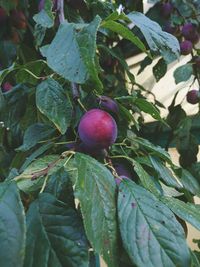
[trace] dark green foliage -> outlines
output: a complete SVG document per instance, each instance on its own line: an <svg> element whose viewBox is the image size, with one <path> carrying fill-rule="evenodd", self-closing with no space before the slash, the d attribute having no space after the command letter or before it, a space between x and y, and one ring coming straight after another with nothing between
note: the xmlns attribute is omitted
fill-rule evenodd
<svg viewBox="0 0 200 267"><path fill-rule="evenodd" d="M189 223L200 231L200 207L194 203L193 196L200 196L200 169L197 157L200 140L199 133L200 125L199 112L194 116L189 117L183 107L184 101L176 101L179 91L175 93L172 103L166 107L156 99L155 95L138 82L136 71L142 76L152 67L152 80L159 82L179 57L179 43L187 36L181 30L184 23L193 23L196 31L200 26L200 6L197 0L184 1L174 0L169 13L162 16L161 10L163 1L149 1L154 4L145 16L143 1L55 0L26 1L9 0L0 2L0 67L0 263L0 267L99 267L99 258L103 257L108 267L184 267L199 266L199 252L190 250L187 244L183 229L176 216ZM104 141L103 124L95 116L93 123L87 122L84 134L95 125L92 129L96 137L91 148L91 137L84 143L78 130L82 116L92 109L105 109L107 113L99 112L110 117L116 127L112 140L98 151L97 140ZM191 58L174 70L175 83L185 87L185 82L190 83L190 90L199 90L198 86L193 89L193 83L199 81L200 75L195 58L199 57L200 53L197 47L193 44ZM180 156L179 161L181 166L176 166L167 151L170 146L175 146ZM168 115L164 119L161 115L160 109L168 108ZM117 164L125 165L126 173L120 173ZM130 68L127 57L133 57L132 64L137 70ZM166 32L166 25L176 29L170 34ZM147 116L155 122L146 125ZM142 52L142 62L134 61L139 58ZM107 98L108 103L100 103Z"/></svg>

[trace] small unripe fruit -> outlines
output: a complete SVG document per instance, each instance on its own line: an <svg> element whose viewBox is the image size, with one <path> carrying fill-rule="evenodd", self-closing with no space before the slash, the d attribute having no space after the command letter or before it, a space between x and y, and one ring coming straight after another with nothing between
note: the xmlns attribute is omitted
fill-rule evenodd
<svg viewBox="0 0 200 267"><path fill-rule="evenodd" d="M186 98L187 98L187 102L191 104L195 104L199 103L200 99L200 94L198 90L192 90L188 92Z"/></svg>
<svg viewBox="0 0 200 267"><path fill-rule="evenodd" d="M192 51L193 46L191 41L187 40L183 41L180 43L180 50L182 55L187 55L191 53Z"/></svg>
<svg viewBox="0 0 200 267"><path fill-rule="evenodd" d="M119 110L117 103L115 101L109 97L105 96L100 96L99 98L98 96L98 100L99 102L100 108L104 109L109 112L114 112L112 113L118 114Z"/></svg>
<svg viewBox="0 0 200 267"><path fill-rule="evenodd" d="M7 92L11 90L13 87L9 82L5 82L2 86L2 90L3 92Z"/></svg>
<svg viewBox="0 0 200 267"><path fill-rule="evenodd" d="M80 138L85 145L91 148L106 149L115 142L115 141L117 137L117 126L115 121L111 115L104 111L99 109L92 109L84 114L80 121L78 128L78 130Z"/></svg>
<svg viewBox="0 0 200 267"><path fill-rule="evenodd" d="M14 24L12 25L18 29L26 29L27 25L27 21L25 16L23 12L19 10L12 10L10 14L12 24Z"/></svg>
<svg viewBox="0 0 200 267"><path fill-rule="evenodd" d="M173 5L171 3L167 2L168 3L163 3L161 7L161 14L166 18L168 18L171 14L173 10Z"/></svg>

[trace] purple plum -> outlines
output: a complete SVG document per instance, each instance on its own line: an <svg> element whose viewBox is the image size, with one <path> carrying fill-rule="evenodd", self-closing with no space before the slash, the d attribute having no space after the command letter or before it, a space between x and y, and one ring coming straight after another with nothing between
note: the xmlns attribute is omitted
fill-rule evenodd
<svg viewBox="0 0 200 267"><path fill-rule="evenodd" d="M200 99L200 95L199 90L192 90L188 92L186 98L188 103L192 104L196 104L199 103Z"/></svg>
<svg viewBox="0 0 200 267"><path fill-rule="evenodd" d="M117 101L115 101L109 97L105 96L100 96L99 98L98 96L98 100L99 102L100 108L104 109L109 112L113 112L114 114L118 115L119 109L118 104L115 102Z"/></svg>
<svg viewBox="0 0 200 267"><path fill-rule="evenodd" d="M171 14L173 11L173 7L172 3L168 2L164 3L163 3L161 7L161 14L166 18L168 18Z"/></svg>
<svg viewBox="0 0 200 267"><path fill-rule="evenodd" d="M105 111L98 109L92 109L85 113L81 119L78 127L78 131L80 138L84 144L91 148L106 149L115 142L115 141L117 137L117 126L115 121L111 115Z"/></svg>
<svg viewBox="0 0 200 267"><path fill-rule="evenodd" d="M192 51L193 45L191 41L187 40L183 41L180 43L180 50L182 55L187 55L191 53Z"/></svg>
<svg viewBox="0 0 200 267"><path fill-rule="evenodd" d="M7 92L11 90L13 87L11 83L7 82L5 82L2 86L2 90L3 92Z"/></svg>
<svg viewBox="0 0 200 267"><path fill-rule="evenodd" d="M193 43L194 43L198 42L199 38L198 32L197 31L196 26L191 23L187 23L183 25L182 29L182 33L183 37L187 40L189 40Z"/></svg>

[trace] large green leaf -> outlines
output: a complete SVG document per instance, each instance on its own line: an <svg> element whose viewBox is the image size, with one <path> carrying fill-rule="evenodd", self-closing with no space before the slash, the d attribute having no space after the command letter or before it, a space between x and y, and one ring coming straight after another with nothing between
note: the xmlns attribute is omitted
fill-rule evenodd
<svg viewBox="0 0 200 267"><path fill-rule="evenodd" d="M76 159L78 171L78 177L76 185L76 195L80 202L87 236L95 251L102 254L109 267L118 267L117 242L117 234L116 213L115 194L115 190L116 186L114 178L109 170L102 165L94 159L90 157L83 154L77 153L75 157Z"/></svg>
<svg viewBox="0 0 200 267"><path fill-rule="evenodd" d="M19 151L26 151L33 147L40 141L48 137L52 137L50 136L56 131L51 126L40 123L36 123L27 128L24 134L24 138L23 143L19 148L16 149Z"/></svg>
<svg viewBox="0 0 200 267"><path fill-rule="evenodd" d="M0 266L5 267L22 267L24 259L25 251L25 217L23 207L21 202L19 193L17 187L14 183L1 183L0 186L0 242L1 246L0 253Z"/></svg>
<svg viewBox="0 0 200 267"><path fill-rule="evenodd" d="M169 197L165 197L161 198L162 202L168 206L177 216L184 220L188 222L192 225L199 230L200 230L200 205L188 203L186 203L178 199L173 198Z"/></svg>
<svg viewBox="0 0 200 267"><path fill-rule="evenodd" d="M128 13L128 18L138 27L143 34L151 50L158 54L161 54L167 63L168 63L174 60L179 57L179 47L180 47L177 39L169 33L162 31L161 27L155 22L150 19L143 14L139 12L133 12L129 14Z"/></svg>
<svg viewBox="0 0 200 267"><path fill-rule="evenodd" d="M80 218L76 211L63 202L59 201L53 196L47 193L40 194L39 198L31 204L27 214L27 231L26 254L24 265L24 267L88 267L88 245Z"/></svg>
<svg viewBox="0 0 200 267"><path fill-rule="evenodd" d="M90 79L94 82L97 90L101 91L102 85L98 77L97 71L95 66L96 46L96 37L98 28L101 20L99 16L96 16L94 20L89 24L75 24L66 22L61 25L55 37L52 42L46 50L45 55L47 58L47 63L53 70L66 79L72 82L83 83Z"/></svg>
<svg viewBox="0 0 200 267"><path fill-rule="evenodd" d="M186 81L190 79L193 73L193 68L192 64L187 64L183 65L177 68L174 72L175 83L177 84L181 82Z"/></svg>
<svg viewBox="0 0 200 267"><path fill-rule="evenodd" d="M177 266L186 267L190 267L190 253L185 240L184 232L182 228L171 211L152 194L136 184L132 181L124 181L120 183L118 199L118 207L119 225L124 247L132 260L139 267L156 267L154 266L164 267L168 266L173 267Z"/></svg>
<svg viewBox="0 0 200 267"><path fill-rule="evenodd" d="M65 133L70 123L72 114L72 105L70 101L69 97L67 97L62 87L58 82L54 80L49 78L41 83L37 86L36 95L36 102L37 106L41 113L42 113L47 116L49 120L53 122L60 132L63 134Z"/></svg>

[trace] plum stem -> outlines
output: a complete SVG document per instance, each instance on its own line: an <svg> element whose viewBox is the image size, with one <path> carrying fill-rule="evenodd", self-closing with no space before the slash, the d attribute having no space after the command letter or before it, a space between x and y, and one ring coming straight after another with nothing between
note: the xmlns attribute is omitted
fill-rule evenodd
<svg viewBox="0 0 200 267"><path fill-rule="evenodd" d="M71 84L71 88L74 102L75 101L77 101L77 100L80 96L79 89L79 85L76 83L72 82Z"/></svg>
<svg viewBox="0 0 200 267"><path fill-rule="evenodd" d="M77 101L84 111L87 112L87 110L84 106L79 98L78 99Z"/></svg>
<svg viewBox="0 0 200 267"><path fill-rule="evenodd" d="M59 20L60 24L64 22L65 21L64 10L64 0L57 0L57 9L59 16Z"/></svg>

